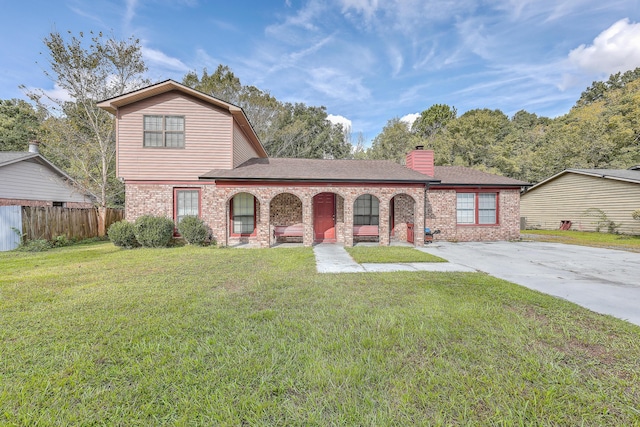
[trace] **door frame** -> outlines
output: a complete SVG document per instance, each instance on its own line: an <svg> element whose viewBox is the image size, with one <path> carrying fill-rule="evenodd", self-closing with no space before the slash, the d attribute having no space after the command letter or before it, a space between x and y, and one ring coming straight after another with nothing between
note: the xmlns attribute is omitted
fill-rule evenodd
<svg viewBox="0 0 640 427"><path fill-rule="evenodd" d="M313 232L314 242L337 242L336 219L336 194L332 192L323 192L317 194L313 196ZM325 194L330 194L332 197L332 206L333 204L332 215L333 238L317 238L316 226L318 222L318 209L316 209L316 197Z"/></svg>

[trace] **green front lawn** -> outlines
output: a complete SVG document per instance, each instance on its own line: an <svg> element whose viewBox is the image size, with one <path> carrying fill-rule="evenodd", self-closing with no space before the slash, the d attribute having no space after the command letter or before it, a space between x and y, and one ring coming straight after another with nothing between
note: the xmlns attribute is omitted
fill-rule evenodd
<svg viewBox="0 0 640 427"><path fill-rule="evenodd" d="M43 253L0 253L0 425L359 425L639 425L640 417L640 328L480 273L439 273L417 272L342 274L316 274L312 249L242 250L188 247L123 251L106 242L58 249Z"/></svg>
<svg viewBox="0 0 640 427"><path fill-rule="evenodd" d="M526 230L522 232L524 239L534 239L538 241L552 242L588 246L603 247L628 250L638 252L640 251L640 236L605 233L576 231L570 230Z"/></svg>
<svg viewBox="0 0 640 427"><path fill-rule="evenodd" d="M430 262L448 262L445 259L417 250L412 247L394 246L357 246L353 247L345 248L357 263L407 263Z"/></svg>

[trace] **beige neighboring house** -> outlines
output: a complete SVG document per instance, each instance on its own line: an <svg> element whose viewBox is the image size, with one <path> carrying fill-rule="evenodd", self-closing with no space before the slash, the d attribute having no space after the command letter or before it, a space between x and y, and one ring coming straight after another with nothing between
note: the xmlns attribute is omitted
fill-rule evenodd
<svg viewBox="0 0 640 427"><path fill-rule="evenodd" d="M640 234L640 222L632 218L632 212L640 208L640 166L635 166L629 169L567 169L533 186L521 195L520 210L528 229L559 229L563 221L571 221L571 230L594 231L600 224L600 231L608 232L608 227L601 221L608 220L618 225L616 232L628 234Z"/></svg>
<svg viewBox="0 0 640 427"><path fill-rule="evenodd" d="M73 179L38 153L38 143L30 143L29 152L0 152L0 206L56 206L74 208L91 208L94 204L94 199L92 195L80 192L74 184Z"/></svg>

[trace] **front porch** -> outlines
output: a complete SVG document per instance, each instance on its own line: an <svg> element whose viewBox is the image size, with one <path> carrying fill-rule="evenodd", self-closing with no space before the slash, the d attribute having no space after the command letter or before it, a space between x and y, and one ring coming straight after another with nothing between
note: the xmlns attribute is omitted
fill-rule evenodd
<svg viewBox="0 0 640 427"><path fill-rule="evenodd" d="M219 182L215 191L224 193L224 209L226 222L213 231L219 242L229 246L246 245L257 247L270 247L293 244L308 246L324 242L336 242L348 247L364 242L385 246L397 241L421 247L424 243L422 238L410 232L413 223L424 224L424 186L393 187L381 186L366 187L341 185L318 187L290 185L286 187L264 185L223 187Z"/></svg>

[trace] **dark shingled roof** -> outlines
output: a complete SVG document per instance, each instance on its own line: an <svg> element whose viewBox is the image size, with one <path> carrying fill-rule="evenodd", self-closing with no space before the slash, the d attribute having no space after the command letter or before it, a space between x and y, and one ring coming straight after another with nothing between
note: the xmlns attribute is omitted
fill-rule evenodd
<svg viewBox="0 0 640 427"><path fill-rule="evenodd" d="M461 166L435 166L434 169L435 178L441 182L436 185L477 185L500 186L512 186L516 187L529 186L526 182L494 174L484 172L470 168Z"/></svg>
<svg viewBox="0 0 640 427"><path fill-rule="evenodd" d="M253 158L233 169L214 169L201 176L201 179L270 181L307 181L384 182L422 183L429 182L433 185L441 184L446 185L481 185L524 186L529 184L524 182L463 167L435 167L435 177L431 177L413 170L389 160L335 160L284 158Z"/></svg>
<svg viewBox="0 0 640 427"><path fill-rule="evenodd" d="M214 169L203 175L199 178L239 180L274 181L357 181L380 182L426 182L435 181L435 179L388 160L354 160L279 158L252 158L232 170Z"/></svg>
<svg viewBox="0 0 640 427"><path fill-rule="evenodd" d="M566 172L572 172L590 175L594 175L600 177L605 178L622 180L640 183L640 170L634 168L630 169L567 169Z"/></svg>
<svg viewBox="0 0 640 427"><path fill-rule="evenodd" d="M39 156L35 153L27 152L0 152L0 166L7 164L14 163L16 161Z"/></svg>

